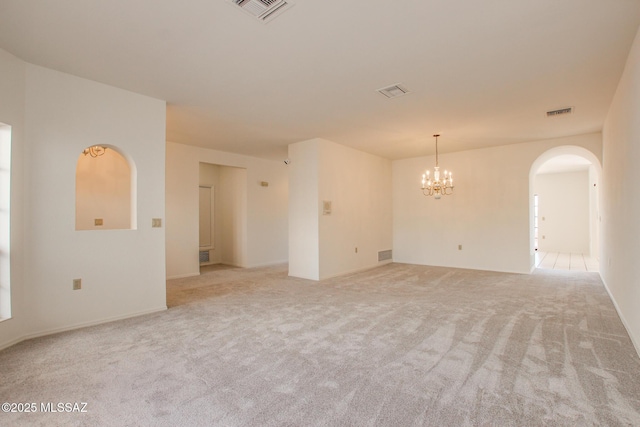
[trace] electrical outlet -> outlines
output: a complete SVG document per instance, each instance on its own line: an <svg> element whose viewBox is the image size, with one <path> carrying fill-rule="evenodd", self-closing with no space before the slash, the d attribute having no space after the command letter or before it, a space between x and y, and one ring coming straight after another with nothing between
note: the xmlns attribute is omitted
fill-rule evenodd
<svg viewBox="0 0 640 427"><path fill-rule="evenodd" d="M82 280L80 279L73 279L73 290L81 290L82 286Z"/></svg>
<svg viewBox="0 0 640 427"><path fill-rule="evenodd" d="M94 220L94 225L97 226L103 226L103 219L101 218L97 218L95 219Z"/></svg>
<svg viewBox="0 0 640 427"><path fill-rule="evenodd" d="M359 248L355 247L355 253L358 253L358 249Z"/></svg>
<svg viewBox="0 0 640 427"><path fill-rule="evenodd" d="M460 243L458 246L458 250L462 250L462 246Z"/></svg>
<svg viewBox="0 0 640 427"><path fill-rule="evenodd" d="M152 228L161 228L162 226L162 219L160 218L152 218Z"/></svg>

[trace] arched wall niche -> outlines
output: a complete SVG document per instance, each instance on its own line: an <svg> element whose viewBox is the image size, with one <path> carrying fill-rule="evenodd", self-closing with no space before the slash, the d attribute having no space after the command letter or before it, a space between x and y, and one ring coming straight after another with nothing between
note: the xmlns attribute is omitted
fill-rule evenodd
<svg viewBox="0 0 640 427"><path fill-rule="evenodd" d="M102 230L137 229L136 201L137 176L134 160L118 147L112 145L88 146L79 154L76 167L76 230ZM93 148L98 147L97 154Z"/></svg>

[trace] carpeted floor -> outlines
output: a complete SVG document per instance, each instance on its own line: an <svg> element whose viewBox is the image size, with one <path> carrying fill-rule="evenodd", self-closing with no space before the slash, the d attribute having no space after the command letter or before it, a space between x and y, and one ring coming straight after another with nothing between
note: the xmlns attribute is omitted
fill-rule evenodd
<svg viewBox="0 0 640 427"><path fill-rule="evenodd" d="M214 268L198 277L168 281L168 311L28 341L0 352L0 402L37 402L38 413L0 413L1 426L419 426L640 426L640 361L597 273L538 271L533 276L397 264L391 265L318 283L287 277L286 266L252 269ZM40 402L87 402L86 413L41 413Z"/></svg>

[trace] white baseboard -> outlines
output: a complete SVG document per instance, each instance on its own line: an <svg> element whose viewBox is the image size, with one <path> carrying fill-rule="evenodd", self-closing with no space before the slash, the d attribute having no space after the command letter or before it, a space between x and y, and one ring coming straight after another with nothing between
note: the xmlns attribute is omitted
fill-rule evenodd
<svg viewBox="0 0 640 427"><path fill-rule="evenodd" d="M327 276L321 277L320 280L325 280L346 275L351 274L357 273L373 269L393 262L393 260L386 260L384 261L378 262L375 264L350 270L343 272Z"/></svg>
<svg viewBox="0 0 640 427"><path fill-rule="evenodd" d="M0 351L4 350L5 349L17 344L25 340L25 338L24 337L20 337L1 344L0 345Z"/></svg>
<svg viewBox="0 0 640 427"><path fill-rule="evenodd" d="M124 315L105 318L87 322L83 322L64 327L49 329L27 334L5 343L0 343L0 350L2 350L26 340L59 333L83 328L125 319L154 313L167 310L167 306L161 306L161 307Z"/></svg>
<svg viewBox="0 0 640 427"><path fill-rule="evenodd" d="M282 261L278 261L263 263L252 265L249 267L247 268L252 268L267 267L286 264L288 263L288 260L284 260Z"/></svg>
<svg viewBox="0 0 640 427"><path fill-rule="evenodd" d="M198 272L196 273L188 273L179 275L169 276L165 279L168 280L179 279L197 276L201 274Z"/></svg>
<svg viewBox="0 0 640 427"><path fill-rule="evenodd" d="M606 290L622 322L622 323L626 330L628 335L629 336L638 356L640 357L640 341L633 335L632 331L621 310L617 302L605 280L602 276L602 274L599 274Z"/></svg>

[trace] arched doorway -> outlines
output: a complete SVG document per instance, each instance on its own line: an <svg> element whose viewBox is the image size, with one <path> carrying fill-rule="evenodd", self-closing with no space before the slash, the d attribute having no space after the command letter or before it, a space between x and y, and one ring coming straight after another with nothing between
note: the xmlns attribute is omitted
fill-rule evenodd
<svg viewBox="0 0 640 427"><path fill-rule="evenodd" d="M601 168L598 158L590 151L582 147L574 146L561 146L548 150L536 159L530 170L530 259L532 267L587 271L597 271L599 255L599 196Z"/></svg>

